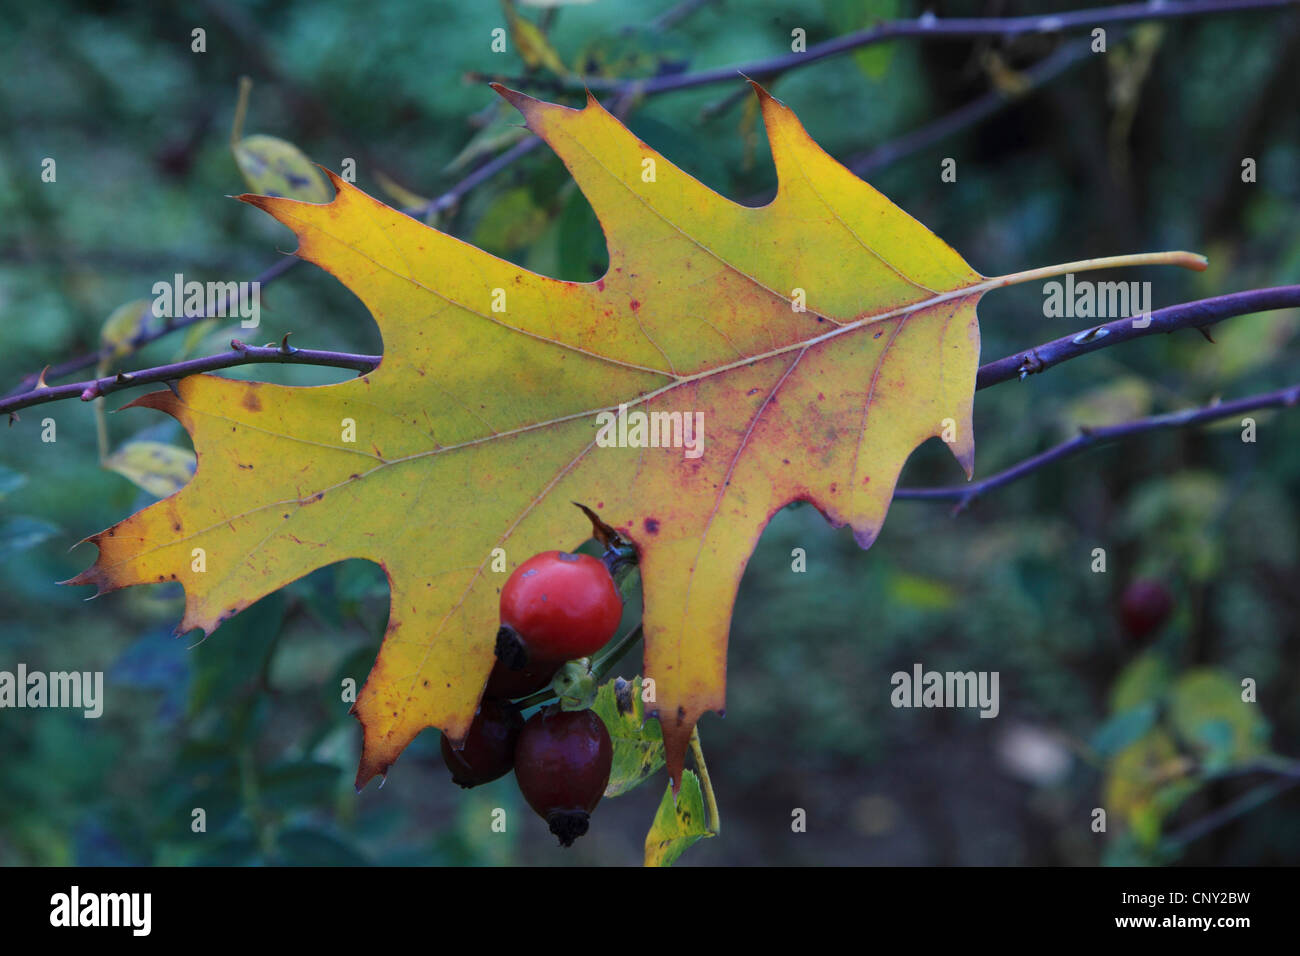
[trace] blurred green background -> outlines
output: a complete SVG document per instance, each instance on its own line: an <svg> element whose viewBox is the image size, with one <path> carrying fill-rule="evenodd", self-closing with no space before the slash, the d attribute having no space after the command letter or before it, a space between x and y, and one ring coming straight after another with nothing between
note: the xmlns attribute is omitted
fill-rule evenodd
<svg viewBox="0 0 1300 956"><path fill-rule="evenodd" d="M777 514L748 566L732 627L726 719L707 715L700 728L722 811L723 834L686 852L686 864L1300 863L1300 792L1288 789L1300 751L1299 414L1259 413L1258 442L1243 444L1237 425L1147 435L1055 464L953 516L945 503L899 502L869 553L806 506ZM433 730L416 739L381 788L352 791L361 732L337 692L342 678L364 679L384 628L388 589L377 567L356 560L324 569L263 600L204 640L170 637L184 600L175 587L133 588L84 604L85 590L56 586L92 562L92 547L68 548L154 499L121 474L101 468L92 406L73 401L26 410L0 441L0 669L104 670L109 706L98 721L67 711L0 710L0 862L48 864L297 863L636 864L664 779L600 806L588 836L562 852L507 779L464 793L449 783ZM435 197L496 151L512 114L473 72L519 77L530 70L515 52L490 53L490 31L506 22L495 4L333 2L47 3L12 8L0 22L0 386L97 345L106 317L178 271L201 281L250 279L295 245L287 230L229 196L246 190L227 144L241 74L255 80L245 131L284 137L331 170L354 158L360 188L400 206L384 182ZM1090 55L980 122L869 173L871 181L987 275L1112 253L1185 248L1211 256L1205 274L1166 269L1097 277L1152 281L1155 305L1295 281L1300 271L1300 10L1292 8L1109 29L1106 55ZM1234 318L1214 328L1213 346L1193 331L1129 343L976 395L977 478L1050 446L1078 428L1278 388L1296 379L1295 310ZM1013 94L1062 38L1030 35L1016 40L896 41L799 69L769 83L831 155L856 158L990 93ZM597 0L547 13L521 6L570 70L629 76L730 65L786 53L796 27L814 43L921 7L901 1L706 2L665 28L669 0ZM606 256L596 220L557 160L541 148L467 195L438 226L539 272L582 281L599 276ZM645 141L724 195L761 203L775 187L762 126L739 80L631 103L626 122ZM296 345L377 353L382 343L360 302L322 271L303 265L264 290L259 345L292 330ZM1001 714L891 708L889 675L917 662L930 669L1000 671ZM1044 319L1038 286L993 293L980 305L985 361L1087 326L1086 320ZM1116 617L1122 590L1140 576L1162 580L1175 598L1172 620L1148 642L1127 638ZM141 367L221 350L238 329L217 323L152 344L114 368ZM106 415L108 447L144 437L188 447L184 433L144 409ZM911 458L902 485L953 484L961 475L942 445L932 441ZM940 17L1071 10L1075 3L928 3ZM349 371L261 366L227 374L294 385L345 380ZM508 833L489 831L491 808L508 809ZM207 833L190 832L191 808L207 809ZM1258 182L1241 183L1241 158L1257 159ZM1257 681L1258 704L1241 704L1239 682ZM1108 809L1107 833L1091 831L1093 807ZM957 159L957 182L939 181L944 157ZM58 442L40 442L43 418L56 419ZM807 833L791 832L792 809L807 810ZM807 572L791 572L791 549L806 549ZM41 182L43 158L57 160L57 183ZM1096 547L1107 549L1107 573L1089 570ZM206 29L206 53L191 52L193 28ZM530 71L543 96L546 67Z"/></svg>

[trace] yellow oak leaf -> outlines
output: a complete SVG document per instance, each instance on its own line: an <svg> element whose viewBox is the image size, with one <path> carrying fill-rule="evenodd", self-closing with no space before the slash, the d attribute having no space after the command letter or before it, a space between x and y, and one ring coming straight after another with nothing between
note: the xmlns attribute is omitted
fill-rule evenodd
<svg viewBox="0 0 1300 956"><path fill-rule="evenodd" d="M779 181L776 198L758 209L721 198L639 140L593 99L577 111L498 88L568 167L599 219L609 244L609 271L595 283L560 281L528 271L404 216L330 173L337 195L323 204L243 195L298 234L300 256L331 272L365 303L383 334L381 366L349 382L303 389L197 375L132 402L173 415L191 434L199 468L185 489L94 536L99 559L73 582L101 590L179 579L187 592L182 629L212 630L259 598L324 565L358 556L383 566L391 587L391 613L382 649L353 709L365 730L358 786L384 772L420 730L435 725L455 741L467 732L493 659L499 592L507 574L492 571L493 549L504 548L510 569L542 550L576 547L589 533L570 502L584 502L637 546L644 582L645 675L654 679L669 773L679 786L691 729L704 712L724 708L727 636L737 587L758 537L773 514L792 501L807 500L867 548L879 533L903 462L922 441L941 435L969 477L973 459L971 412L980 345L975 303L1004 280L986 280L934 235L819 148L788 108L756 86ZM668 413L649 424L695 425L656 447L607 447L609 438L637 439L641 414Z"/></svg>

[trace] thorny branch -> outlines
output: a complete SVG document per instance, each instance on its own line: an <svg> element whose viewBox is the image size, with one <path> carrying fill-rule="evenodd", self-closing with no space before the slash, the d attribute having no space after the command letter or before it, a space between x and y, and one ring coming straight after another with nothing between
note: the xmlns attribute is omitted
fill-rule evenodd
<svg viewBox="0 0 1300 956"><path fill-rule="evenodd" d="M1131 339L1188 328L1201 329L1233 316L1300 306L1300 284L1239 292L1176 305L1150 313L1150 325L1139 327L1133 318L1119 319L1072 336L1066 336L981 366L976 379L977 390L1017 377L1023 378L1075 357ZM85 402L130 387L175 381L187 375L252 364L291 364L349 368L365 374L379 365L382 356L289 347L287 333L280 345L252 346L233 339L230 352L59 386L39 386L0 401L0 415L77 396Z"/></svg>
<svg viewBox="0 0 1300 956"><path fill-rule="evenodd" d="M977 390L1015 378L1022 379L1075 357L1131 339L1188 328L1200 329L1233 316L1300 306L1300 285L1244 291L1168 307L1149 314L1149 324L1138 326L1133 318L1120 319L1072 336L1066 336L983 365L977 373ZM61 386L44 386L0 401L0 414L11 413L11 424L19 409L75 397L88 401L123 389L161 382L173 387L177 380L187 375L250 364L296 364L348 368L364 374L380 365L381 356L296 348L289 346L287 333L280 345L251 346L232 339L230 352ZM1087 448L1153 430L1190 426L1262 408L1292 406L1300 402L1300 383L1286 388L1202 408L1165 414L1084 431L1080 435L979 482L940 488L899 488L894 498L921 500L956 500L959 511L982 494L1013 482L1035 470Z"/></svg>
<svg viewBox="0 0 1300 956"><path fill-rule="evenodd" d="M1187 0L1178 3L1156 2L1133 3L1050 14L1009 17L968 18L938 18L929 13L916 18L880 22L874 26L808 47L804 50L752 62L689 73L669 74L633 81L588 76L563 81L541 77L489 77L504 82L514 82L553 90L605 92L633 90L647 96L734 80L739 73L756 80L768 79L821 60L851 52L888 40L907 37L956 40L983 37L1009 37L1030 34L1053 34L1121 23L1198 16L1293 6L1298 0Z"/></svg>

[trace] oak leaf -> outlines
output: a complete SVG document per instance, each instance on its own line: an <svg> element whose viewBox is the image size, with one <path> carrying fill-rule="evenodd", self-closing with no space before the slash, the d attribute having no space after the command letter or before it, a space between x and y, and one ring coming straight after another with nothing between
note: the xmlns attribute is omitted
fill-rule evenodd
<svg viewBox="0 0 1300 956"><path fill-rule="evenodd" d="M191 433L198 471L183 490L97 535L98 561L72 582L108 590L147 582L182 581L187 606L178 631L214 628L258 599L317 568L352 557L382 565L391 587L390 619L381 651L353 709L365 730L358 786L384 772L421 729L434 725L456 740L466 733L492 662L501 574L490 570L494 548L504 548L511 568L541 550L576 547L588 534L570 502L585 502L638 547L643 581L646 676L655 678L668 770L678 785L691 729L705 711L724 708L727 634L737 587L759 535L773 514L792 501L808 501L867 548L880 530L903 462L919 443L941 434L969 477L973 456L971 413L979 350L976 302L991 286L946 244L819 148L789 109L756 86L779 181L773 202L747 208L717 195L640 141L592 98L578 111L498 88L567 166L598 217L609 244L609 271L597 282L560 281L530 272L408 218L330 173L337 195L327 204L245 195L298 235L298 255L329 271L365 302L383 334L384 360L374 371L338 385L295 388L198 375L131 403L170 413ZM606 447L597 440L612 417L635 429L638 413L661 413L704 424L691 447ZM207 570L192 570L201 547Z"/></svg>

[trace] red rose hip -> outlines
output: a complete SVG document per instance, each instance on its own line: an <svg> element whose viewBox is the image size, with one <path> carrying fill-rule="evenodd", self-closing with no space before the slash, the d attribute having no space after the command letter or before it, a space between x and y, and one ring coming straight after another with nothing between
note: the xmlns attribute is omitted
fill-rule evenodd
<svg viewBox="0 0 1300 956"><path fill-rule="evenodd" d="M559 663L593 654L607 643L616 631L622 615L622 599L607 568L599 559L584 554L550 551L533 556L515 569L502 590L500 602L500 628L496 647L498 658L514 671L539 661Z"/></svg>
<svg viewBox="0 0 1300 956"><path fill-rule="evenodd" d="M612 742L602 719L591 710L567 711L551 706L536 713L528 720L519 736L515 753L515 773L521 792L529 804L548 824L563 846L571 846L575 839L588 831L590 814L599 802L607 786L612 765Z"/></svg>

